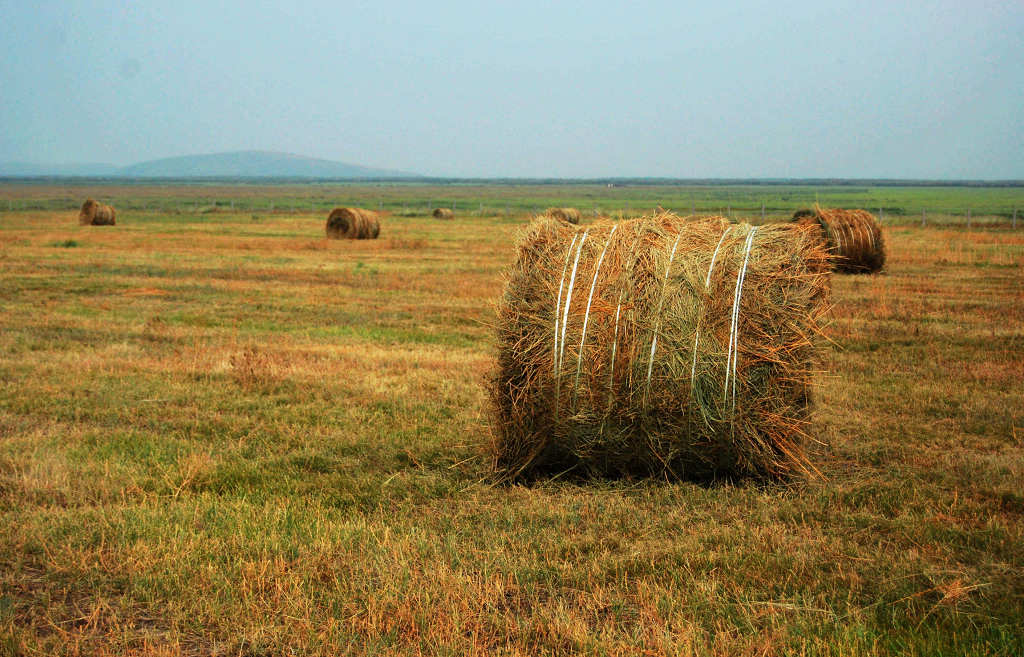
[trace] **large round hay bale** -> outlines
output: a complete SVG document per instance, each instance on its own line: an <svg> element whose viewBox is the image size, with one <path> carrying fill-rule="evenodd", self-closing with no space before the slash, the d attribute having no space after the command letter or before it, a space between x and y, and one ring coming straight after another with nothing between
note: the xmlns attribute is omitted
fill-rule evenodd
<svg viewBox="0 0 1024 657"><path fill-rule="evenodd" d="M435 218L449 220L454 218L454 213L451 209L445 208L436 208L431 215Z"/></svg>
<svg viewBox="0 0 1024 657"><path fill-rule="evenodd" d="M332 210L326 222L326 231L327 237L337 239L375 239L379 236L380 224L377 214L371 211L359 208L345 207L340 207Z"/></svg>
<svg viewBox="0 0 1024 657"><path fill-rule="evenodd" d="M829 209L816 207L812 209L799 210L793 216L792 222L800 224L817 226L821 232L831 255L834 269L839 272L854 273L872 273L882 270L886 257L884 241L880 225L874 215L864 210Z"/></svg>
<svg viewBox="0 0 1024 657"><path fill-rule="evenodd" d="M80 210L79 217L79 225L116 225L116 212L111 206L100 203L89 197L83 204Z"/></svg>
<svg viewBox="0 0 1024 657"><path fill-rule="evenodd" d="M519 243L517 257L509 271L498 314L498 364L490 385L494 414L491 454L499 477L514 479L568 471L600 476L669 476L702 480L722 476L774 477L812 470L801 447L808 427L811 383L817 360L820 323L827 310L830 282L826 251L812 227L728 225L718 217L696 222L662 214L619 223L599 222L582 229L545 216L531 223Z"/></svg>
<svg viewBox="0 0 1024 657"><path fill-rule="evenodd" d="M579 210L575 208L567 207L558 208L558 207L547 208L544 214L553 218L573 224L579 224L581 219L581 214Z"/></svg>

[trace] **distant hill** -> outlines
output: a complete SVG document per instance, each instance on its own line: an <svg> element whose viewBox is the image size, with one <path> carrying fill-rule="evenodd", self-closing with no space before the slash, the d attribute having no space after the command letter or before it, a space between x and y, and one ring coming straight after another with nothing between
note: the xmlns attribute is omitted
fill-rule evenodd
<svg viewBox="0 0 1024 657"><path fill-rule="evenodd" d="M261 151L240 151L159 159L127 166L119 170L119 175L129 177L164 177L179 178L186 177L327 178L387 178L416 177L412 174L396 171L370 168L357 165L284 153Z"/></svg>
<svg viewBox="0 0 1024 657"><path fill-rule="evenodd" d="M69 164L51 165L21 162L0 162L0 177L61 177L66 176L130 178L265 178L356 179L393 178L418 178L417 174L365 167L357 165L284 153L261 151L239 151L165 158L142 162L123 167L107 164Z"/></svg>

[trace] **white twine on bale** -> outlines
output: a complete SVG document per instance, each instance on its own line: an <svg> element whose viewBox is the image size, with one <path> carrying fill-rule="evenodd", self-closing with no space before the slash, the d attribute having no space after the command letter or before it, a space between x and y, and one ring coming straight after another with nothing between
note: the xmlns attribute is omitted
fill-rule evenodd
<svg viewBox="0 0 1024 657"><path fill-rule="evenodd" d="M874 222L865 220L861 222L861 228L867 235L867 239L873 252L876 248Z"/></svg>
<svg viewBox="0 0 1024 657"><path fill-rule="evenodd" d="M596 266L588 298L582 330L581 340L578 355L578 361L574 387L579 385L578 384L581 373L583 349L589 320L589 315L599 273L609 245L618 225L617 223L612 229L609 234Z"/></svg>
<svg viewBox="0 0 1024 657"><path fill-rule="evenodd" d="M561 306L562 294L569 263L574 245L578 235L574 235L567 252L562 276L559 287L556 303L555 315L554 336L553 373L557 376L558 370L559 325Z"/></svg>
<svg viewBox="0 0 1024 657"><path fill-rule="evenodd" d="M670 254L663 282L663 289L656 317L657 318L653 334L650 352L644 397L645 404L652 377L654 359L657 343L657 337L660 326L661 316L671 265L682 233L678 233Z"/></svg>
<svg viewBox="0 0 1024 657"><path fill-rule="evenodd" d="M620 292L618 304L616 309L614 330L613 335L613 342L610 359L609 392L609 400L613 389L614 379L614 368L617 345L617 337L622 301L624 290Z"/></svg>
<svg viewBox="0 0 1024 657"><path fill-rule="evenodd" d="M557 413L559 399L561 371L564 359L564 354L568 317L575 279L582 250L588 231L584 231L578 245L577 250L569 283L566 293L564 309L562 320L557 369L555 376L556 408Z"/></svg>
<svg viewBox="0 0 1024 657"><path fill-rule="evenodd" d="M830 224L828 224L828 233L836 237L836 244L839 248L835 251L838 255L842 255L846 250L843 244L843 236L840 232L840 227L834 227Z"/></svg>
<svg viewBox="0 0 1024 657"><path fill-rule="evenodd" d="M743 286L753 240L758 227L752 227L747 237L744 249L745 253L742 267L739 271L735 288L727 358L725 383L723 389L723 405L728 398L730 379L731 373L732 391L732 411L735 416L738 350L739 316Z"/></svg>
<svg viewBox="0 0 1024 657"><path fill-rule="evenodd" d="M613 342L610 359L609 376L609 388L608 403L611 403L614 386L614 372L615 358L617 351L617 342L622 303L625 295L625 288L621 289L616 310L616 315L613 336ZM629 251L630 254L634 252L640 236L637 234Z"/></svg>
<svg viewBox="0 0 1024 657"><path fill-rule="evenodd" d="M858 237L863 237L863 241L868 245L872 245L872 241L870 235L870 231L867 230L866 221L858 221L856 228ZM873 245L869 247L873 249Z"/></svg>
<svg viewBox="0 0 1024 657"><path fill-rule="evenodd" d="M578 245L568 288L566 292L566 296L561 330L562 332L560 343L559 364L559 371L561 371L564 359L565 340L571 299L573 292L575 279L582 250L589 231L584 231Z"/></svg>
<svg viewBox="0 0 1024 657"><path fill-rule="evenodd" d="M695 338L693 352L693 358L691 370L691 392L695 385L695 374L700 333L700 321L703 316L704 304L704 300L702 299L700 308L696 322ZM731 230L731 225L722 234L714 252L709 267L705 282L705 294L709 291L712 272L720 249L723 243L725 238Z"/></svg>

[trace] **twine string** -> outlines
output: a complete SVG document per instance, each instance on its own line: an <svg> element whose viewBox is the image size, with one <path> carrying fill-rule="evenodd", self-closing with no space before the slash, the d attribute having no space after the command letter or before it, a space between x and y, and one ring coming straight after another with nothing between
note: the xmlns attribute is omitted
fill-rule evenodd
<svg viewBox="0 0 1024 657"><path fill-rule="evenodd" d="M584 231L578 245L568 288L566 292L564 309L561 328L561 336L559 348L558 363L555 380L556 403L555 405L557 414L560 391L560 384L561 372L564 359L564 353L566 338L566 332L572 294L574 289L574 284L581 254L587 235L588 231Z"/></svg>
<svg viewBox="0 0 1024 657"><path fill-rule="evenodd" d="M656 317L657 317L652 339L644 396L645 405L650 386L652 377L654 357L656 350L658 333L660 329L661 317L672 262L682 233L678 233L676 239L673 244L663 281L663 288Z"/></svg>
<svg viewBox="0 0 1024 657"><path fill-rule="evenodd" d="M728 401L730 380L732 384L732 415L735 416L738 349L739 317L743 285L749 260L749 256L757 227L752 227L748 234L744 248L745 253L743 263L738 273L735 287L728 349L727 355L725 383L723 387L723 405Z"/></svg>
<svg viewBox="0 0 1024 657"><path fill-rule="evenodd" d="M620 293L616 310L616 316L613 334L613 341L610 359L609 376L609 391L607 404L610 406L613 400L615 356L617 352L618 330L620 322L622 304L625 297L626 289L624 284L620 289ZM629 253L633 255L640 238L639 232L635 237L630 248ZM628 262L625 270L629 270Z"/></svg>
<svg viewBox="0 0 1024 657"><path fill-rule="evenodd" d="M614 369L617 344L618 331L620 315L624 290L621 292L616 310L615 321L613 336L613 343L611 352L610 363L609 388L609 402L610 402L614 381Z"/></svg>
<svg viewBox="0 0 1024 657"><path fill-rule="evenodd" d="M696 322L695 338L693 352L693 358L691 370L691 392L695 385L695 374L700 333L700 323L703 318L705 302L702 298ZM731 225L722 233L711 260L705 282L705 294L709 293L710 285L710 281L717 257L725 238L731 230Z"/></svg>
<svg viewBox="0 0 1024 657"><path fill-rule="evenodd" d="M599 273L609 245L618 225L617 223L612 229L609 234L596 266L592 283L589 293L582 330L580 345L578 353L577 371L574 383L574 389L577 389L581 373L583 348L585 341L589 319L589 315Z"/></svg>
<svg viewBox="0 0 1024 657"><path fill-rule="evenodd" d="M565 277L568 271L568 267L572 252L574 246L578 235L574 235L573 239L568 248L566 255L565 263L560 283L556 302L554 332L553 374L557 375L559 367L558 360L559 332L559 324L562 298L562 294L565 282Z"/></svg>

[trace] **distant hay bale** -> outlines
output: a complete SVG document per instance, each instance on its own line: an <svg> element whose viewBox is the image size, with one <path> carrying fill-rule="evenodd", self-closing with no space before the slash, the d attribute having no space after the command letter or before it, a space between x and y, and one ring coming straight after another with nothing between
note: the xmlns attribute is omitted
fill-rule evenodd
<svg viewBox="0 0 1024 657"><path fill-rule="evenodd" d="M581 219L581 213L578 209L569 207L553 207L547 209L544 214L553 218L573 224L579 224Z"/></svg>
<svg viewBox="0 0 1024 657"><path fill-rule="evenodd" d="M792 221L798 224L815 226L820 230L833 257L833 266L835 271L847 273L873 273L881 270L885 264L886 256L884 241L880 226L876 218L870 213L864 210L829 209L817 207L797 211L793 216Z"/></svg>
<svg viewBox="0 0 1024 657"><path fill-rule="evenodd" d="M332 210L327 220L326 227L327 237L337 239L375 239L379 236L380 228L380 222L376 213L365 209L348 207L340 207Z"/></svg>
<svg viewBox="0 0 1024 657"><path fill-rule="evenodd" d="M541 216L524 231L498 308L498 363L489 386L494 413L491 457L499 478L518 479L568 471L597 476L667 476L701 480L724 476L780 477L813 470L802 449L809 420L812 376L817 368L818 338L830 291L830 275L824 246L812 227L729 225L719 217L689 222L667 213L629 221L595 223L584 229Z"/></svg>
<svg viewBox="0 0 1024 657"><path fill-rule="evenodd" d="M432 214L434 218L441 219L449 220L454 218L454 213L451 209L445 208L436 208Z"/></svg>
<svg viewBox="0 0 1024 657"><path fill-rule="evenodd" d="M79 217L79 225L116 225L116 212L111 206L103 204L89 198L83 204L80 210Z"/></svg>

